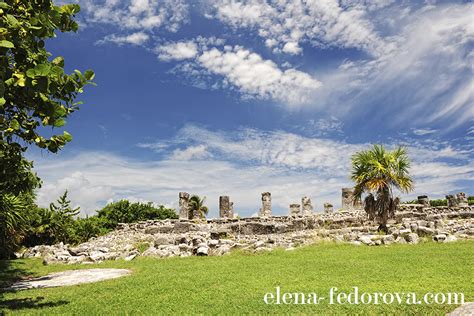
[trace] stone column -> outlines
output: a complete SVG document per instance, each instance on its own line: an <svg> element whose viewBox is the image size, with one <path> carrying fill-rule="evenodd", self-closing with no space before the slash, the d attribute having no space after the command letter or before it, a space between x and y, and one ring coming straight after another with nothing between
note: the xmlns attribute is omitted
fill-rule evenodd
<svg viewBox="0 0 474 316"><path fill-rule="evenodd" d="M457 198L453 195L446 195L447 205L449 207L457 207L458 205Z"/></svg>
<svg viewBox="0 0 474 316"><path fill-rule="evenodd" d="M229 196L220 196L219 199L219 216L222 218L232 218L234 217L233 212L233 204L230 200Z"/></svg>
<svg viewBox="0 0 474 316"><path fill-rule="evenodd" d="M189 219L189 197L190 197L189 193L185 192L179 192L179 219Z"/></svg>
<svg viewBox="0 0 474 316"><path fill-rule="evenodd" d="M262 217L268 217L272 215L271 210L271 193L269 192L265 192L261 194L262 196L262 207L260 210L260 214L258 214Z"/></svg>
<svg viewBox="0 0 474 316"><path fill-rule="evenodd" d="M332 213L333 211L333 205L330 203L324 203L324 212L327 213Z"/></svg>
<svg viewBox="0 0 474 316"><path fill-rule="evenodd" d="M353 188L342 188L342 202L341 207L342 205L342 210L359 210L363 209L363 206L360 200L361 199L354 200L353 194L354 192Z"/></svg>
<svg viewBox="0 0 474 316"><path fill-rule="evenodd" d="M309 197L305 196L302 199L302 215L305 216L309 216L313 215L313 207L311 203L311 199Z"/></svg>
<svg viewBox="0 0 474 316"><path fill-rule="evenodd" d="M301 213L301 208L300 204L290 204L289 207L290 212L289 213L290 216L295 217L299 216Z"/></svg>
<svg viewBox="0 0 474 316"><path fill-rule="evenodd" d="M429 207L430 205L430 201L427 195L421 195L423 196L419 196L417 197L418 203L418 204L422 204L425 207Z"/></svg>
<svg viewBox="0 0 474 316"><path fill-rule="evenodd" d="M468 205L468 201L465 193L463 192L461 192L456 195L456 196L459 208L460 207L467 207Z"/></svg>

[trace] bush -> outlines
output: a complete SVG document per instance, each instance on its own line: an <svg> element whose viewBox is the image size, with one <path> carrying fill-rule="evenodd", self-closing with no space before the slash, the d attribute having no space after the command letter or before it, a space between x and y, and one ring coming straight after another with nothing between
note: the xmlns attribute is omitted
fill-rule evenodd
<svg viewBox="0 0 474 316"><path fill-rule="evenodd" d="M118 223L128 223L146 220L152 220L156 219L158 220L170 218L176 219L178 217L173 209L168 209L161 205L156 209L151 202L147 203L139 203L141 202L132 203L127 200L122 200L120 201L111 203L107 205L102 209L97 212L97 217L98 217L104 220L104 224L107 229L114 229Z"/></svg>

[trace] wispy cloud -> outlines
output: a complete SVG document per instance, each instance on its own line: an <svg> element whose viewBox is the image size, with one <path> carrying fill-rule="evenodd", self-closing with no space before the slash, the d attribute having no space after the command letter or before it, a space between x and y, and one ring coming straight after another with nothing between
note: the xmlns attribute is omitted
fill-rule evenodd
<svg viewBox="0 0 474 316"><path fill-rule="evenodd" d="M182 190L207 196L212 216L217 216L218 196L228 194L235 200L236 210L242 215L252 215L259 207L261 192L272 191L276 214L286 214L289 204L300 200L303 195L311 196L318 211L322 209L322 204L327 201L340 206L340 188L352 185L349 179L351 154L370 145L363 143L353 144L324 138L308 137L282 131L264 131L252 129L242 129L237 132L213 131L189 124L182 129L171 139L154 143L140 144L140 148L159 149L161 159L144 161L104 152L84 152L80 154L42 157L36 157L36 169L45 182L38 195L38 202L44 205L57 198L65 189L69 189L71 199L88 213L102 206L109 200L124 198L148 200L176 207L178 192ZM448 193L469 189L474 181L474 169L471 151L447 145L415 141L407 147L413 162L412 173L415 178L416 192L409 197L427 193L436 198Z"/></svg>

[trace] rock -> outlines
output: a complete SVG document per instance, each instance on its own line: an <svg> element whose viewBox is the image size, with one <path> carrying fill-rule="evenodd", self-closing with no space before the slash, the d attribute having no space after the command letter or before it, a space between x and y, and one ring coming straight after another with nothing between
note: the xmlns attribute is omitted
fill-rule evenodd
<svg viewBox="0 0 474 316"><path fill-rule="evenodd" d="M255 244L255 248L259 248L264 246L265 244L265 242L261 241L257 241Z"/></svg>
<svg viewBox="0 0 474 316"><path fill-rule="evenodd" d="M407 242L404 237L399 236L399 237L396 238L395 242L398 244L406 244Z"/></svg>
<svg viewBox="0 0 474 316"><path fill-rule="evenodd" d="M385 235L382 237L382 241L384 243L382 244L389 245L395 242L395 239L393 235Z"/></svg>
<svg viewBox="0 0 474 316"><path fill-rule="evenodd" d="M214 239L210 239L212 240L209 240L208 245L211 247L216 247L219 243L219 241Z"/></svg>
<svg viewBox="0 0 474 316"><path fill-rule="evenodd" d="M359 241L363 243L364 244L369 245L373 243L372 240L371 236L369 235L363 235L359 237Z"/></svg>
<svg viewBox="0 0 474 316"><path fill-rule="evenodd" d="M206 246L202 246L198 248L196 254L199 256L207 256L209 251L209 248Z"/></svg>
<svg viewBox="0 0 474 316"><path fill-rule="evenodd" d="M412 233L410 229L401 229L399 232L400 236L404 237L411 233Z"/></svg>
<svg viewBox="0 0 474 316"><path fill-rule="evenodd" d="M448 237L447 235L445 242L453 242L457 241L457 237L453 235L449 235Z"/></svg>
<svg viewBox="0 0 474 316"><path fill-rule="evenodd" d="M439 242L443 242L445 241L447 236L443 234L437 234L439 235L435 235L433 238L434 241Z"/></svg>
<svg viewBox="0 0 474 316"><path fill-rule="evenodd" d="M137 257L137 254L132 254L126 257L125 258L124 260L127 261L131 261Z"/></svg>
<svg viewBox="0 0 474 316"><path fill-rule="evenodd" d="M405 238L407 242L411 244L415 244L419 243L419 236L415 233L409 233Z"/></svg>
<svg viewBox="0 0 474 316"><path fill-rule="evenodd" d="M434 234L434 230L430 228L422 226L419 226L417 231L418 235L422 237L425 236L432 236Z"/></svg>
<svg viewBox="0 0 474 316"><path fill-rule="evenodd" d="M155 247L163 245L167 245L175 243L168 237L166 236L160 236L155 238L154 243Z"/></svg>

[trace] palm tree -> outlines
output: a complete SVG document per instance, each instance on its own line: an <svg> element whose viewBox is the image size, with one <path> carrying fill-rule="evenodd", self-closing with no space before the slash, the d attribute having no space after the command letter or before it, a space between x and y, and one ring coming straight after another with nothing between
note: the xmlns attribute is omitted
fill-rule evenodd
<svg viewBox="0 0 474 316"><path fill-rule="evenodd" d="M206 197L201 198L197 195L192 195L189 200L189 211L190 209L189 215L190 219L199 218L205 218L205 217L208 213L208 207L204 205L206 198Z"/></svg>
<svg viewBox="0 0 474 316"><path fill-rule="evenodd" d="M354 199L360 199L363 193L366 193L364 208L371 220L375 219L380 223L379 231L387 232L387 220L394 215L395 211L398 207L400 200L398 197L394 198L392 190L397 189L403 193L407 193L413 190L413 182L409 174L410 162L405 148L399 147L391 151L386 150L382 145L374 145L372 149L358 152L352 156L352 170L351 179L355 182L354 193Z"/></svg>

